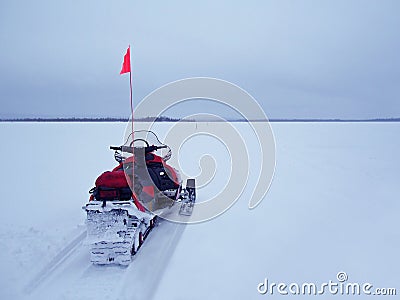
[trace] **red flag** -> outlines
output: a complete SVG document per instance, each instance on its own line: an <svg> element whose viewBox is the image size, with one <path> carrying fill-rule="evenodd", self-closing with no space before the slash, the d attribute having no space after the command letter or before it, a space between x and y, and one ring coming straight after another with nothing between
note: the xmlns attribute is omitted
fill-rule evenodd
<svg viewBox="0 0 400 300"><path fill-rule="evenodd" d="M131 72L130 54L130 46L129 46L125 55L124 54L124 59L121 71L120 70L120 74L125 74L123 73Z"/></svg>

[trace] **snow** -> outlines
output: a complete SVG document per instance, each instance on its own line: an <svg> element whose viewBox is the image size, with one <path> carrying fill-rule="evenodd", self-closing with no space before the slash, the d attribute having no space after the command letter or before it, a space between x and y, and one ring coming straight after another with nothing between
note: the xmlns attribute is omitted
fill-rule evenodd
<svg viewBox="0 0 400 300"><path fill-rule="evenodd" d="M2 143L0 150L3 213L0 219L0 299L260 299L268 297L257 292L257 285L266 278L276 282L323 282L335 279L338 271L346 271L351 282L369 282L378 287L396 287L400 293L399 252L400 248L398 187L400 166L399 147L400 123L272 123L276 144L277 165L274 179L266 198L253 210L248 210L248 200L256 183L258 147L246 124L236 123L250 150L250 176L248 184L237 203L222 215L209 221L185 226L163 221L151 233L129 267L108 266L102 267L90 265L89 250L83 244L85 214L81 208L88 199L88 192L98 174L116 165L108 146L122 144L125 123L1 123L0 132ZM218 188L225 186L229 160L224 157L226 149L212 141L205 142L204 137L195 137L185 144L180 151L181 167L188 176L199 174L198 160L211 144L216 162L217 169L211 182L198 191L199 201L212 197ZM162 137L170 124L163 123L156 126ZM197 156L193 164L188 162ZM335 296L323 295L323 299Z"/></svg>

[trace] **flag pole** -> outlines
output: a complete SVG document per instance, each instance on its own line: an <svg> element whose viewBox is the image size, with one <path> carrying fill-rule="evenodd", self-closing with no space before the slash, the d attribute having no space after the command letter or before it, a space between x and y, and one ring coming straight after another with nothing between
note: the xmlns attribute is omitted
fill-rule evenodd
<svg viewBox="0 0 400 300"><path fill-rule="evenodd" d="M134 139L134 114L133 97L132 79L132 75L131 60L129 57L130 69L129 67L130 81L130 97L131 113L131 117L132 135L132 142ZM130 44L129 46L129 55L130 53Z"/></svg>
<svg viewBox="0 0 400 300"><path fill-rule="evenodd" d="M134 162L135 158L134 151L134 112L133 97L132 78L132 74L130 48L130 44L128 48L129 50L129 67L130 87L130 96L131 116L131 127L132 145L133 149L132 156L133 160L132 165L132 191L135 198L136 196L135 191L134 180L135 182Z"/></svg>
<svg viewBox="0 0 400 300"><path fill-rule="evenodd" d="M134 147L134 114L133 93L132 80L131 59L130 50L130 46L129 44L126 54L124 55L124 59L122 67L120 74L124 74L128 72L129 72L130 84L130 95L131 117L131 129L132 143L131 145L133 150L132 153L132 197L137 207L140 211L145 211L144 207L142 205L138 200L138 198L136 194L135 193L134 178L135 180L134 163L135 158Z"/></svg>

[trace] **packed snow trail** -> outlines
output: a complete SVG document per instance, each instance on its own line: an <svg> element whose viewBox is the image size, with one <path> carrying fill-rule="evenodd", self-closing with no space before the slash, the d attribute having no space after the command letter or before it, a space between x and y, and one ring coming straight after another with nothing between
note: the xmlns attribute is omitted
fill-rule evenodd
<svg viewBox="0 0 400 300"><path fill-rule="evenodd" d="M164 273L179 241L186 227L184 224L177 224L162 219L154 231L158 231L154 235L150 234L140 250L135 256L127 272L123 281L119 299L152 299L158 285L161 280Z"/></svg>
<svg viewBox="0 0 400 300"><path fill-rule="evenodd" d="M67 243L65 247L41 270L30 282L26 287L25 290L26 293L31 294L34 290L38 288L42 282L46 280L68 257L72 253L77 250L78 246L82 246L82 242L85 238L87 233L86 230L84 230L74 238L71 242Z"/></svg>
<svg viewBox="0 0 400 300"><path fill-rule="evenodd" d="M102 299L151 299L173 252L186 226L159 219L158 224L150 233L145 242L128 267L114 265L104 266L93 265L90 261L89 249L82 244L83 239L80 235L72 241L33 279L27 287L28 291L26 299L92 299L94 295L102 294ZM74 243L78 244L71 248Z"/></svg>

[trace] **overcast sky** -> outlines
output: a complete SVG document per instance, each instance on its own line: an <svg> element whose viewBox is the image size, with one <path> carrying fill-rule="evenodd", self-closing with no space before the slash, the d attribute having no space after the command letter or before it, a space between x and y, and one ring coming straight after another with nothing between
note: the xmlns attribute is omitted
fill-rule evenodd
<svg viewBox="0 0 400 300"><path fill-rule="evenodd" d="M132 1L0 0L0 117L35 117L102 116L129 117L129 76L119 76L123 56L129 43L133 46L132 53L135 103L139 102L148 93L169 82L187 77L202 76L221 78L237 84L255 97L270 118L355 118L400 117L400 1L395 0L269 1ZM192 113L211 110L211 105L185 105L171 113L178 114L179 110Z"/></svg>

